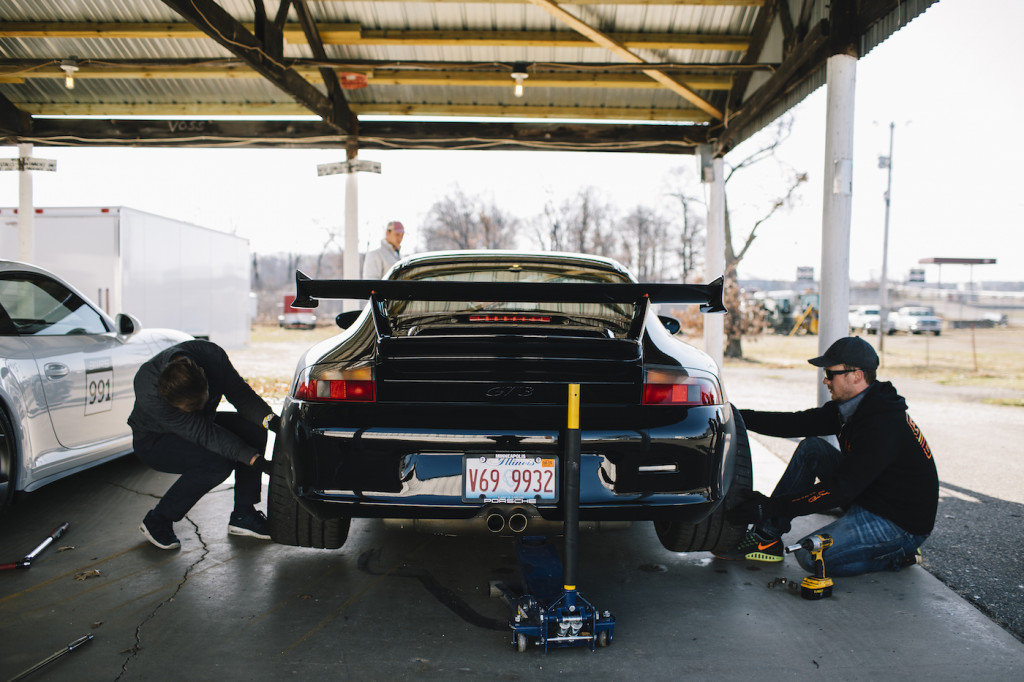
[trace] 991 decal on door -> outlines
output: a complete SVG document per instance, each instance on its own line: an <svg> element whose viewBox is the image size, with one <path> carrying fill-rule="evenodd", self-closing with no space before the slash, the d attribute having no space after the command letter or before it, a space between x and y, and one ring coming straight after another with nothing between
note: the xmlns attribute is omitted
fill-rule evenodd
<svg viewBox="0 0 1024 682"><path fill-rule="evenodd" d="M112 365L109 361L87 362L86 377L85 414L87 415L111 410L113 405L112 397L113 377Z"/></svg>

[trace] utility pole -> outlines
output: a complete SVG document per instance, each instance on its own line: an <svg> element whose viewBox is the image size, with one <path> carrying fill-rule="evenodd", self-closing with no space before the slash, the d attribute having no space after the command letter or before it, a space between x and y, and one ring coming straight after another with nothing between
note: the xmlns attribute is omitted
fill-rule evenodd
<svg viewBox="0 0 1024 682"><path fill-rule="evenodd" d="M888 170L887 187L884 195L885 207L882 265L881 271L880 286L879 327L878 331L879 341L879 352L880 358L884 352L884 342L889 310L887 272L889 224L890 214L893 154L894 122L890 122L890 129L889 152L888 156L879 156L879 168L884 168Z"/></svg>

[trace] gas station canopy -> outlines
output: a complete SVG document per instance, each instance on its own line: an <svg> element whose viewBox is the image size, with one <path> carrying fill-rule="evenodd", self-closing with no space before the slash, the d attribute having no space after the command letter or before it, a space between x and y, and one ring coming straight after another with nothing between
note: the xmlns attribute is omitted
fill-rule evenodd
<svg viewBox="0 0 1024 682"><path fill-rule="evenodd" d="M461 1L369 0L361 3L324 0L6 0L0 7L0 143L73 146L296 147L366 149L517 149L693 153L697 145L711 145L719 155L753 134L825 82L825 62L835 54L862 56L938 0L517 0Z"/></svg>

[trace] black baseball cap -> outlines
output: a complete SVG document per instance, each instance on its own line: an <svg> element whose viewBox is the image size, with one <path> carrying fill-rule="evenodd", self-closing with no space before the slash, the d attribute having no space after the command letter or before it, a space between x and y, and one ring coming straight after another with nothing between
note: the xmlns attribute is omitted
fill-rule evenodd
<svg viewBox="0 0 1024 682"><path fill-rule="evenodd" d="M826 351L822 356L807 360L810 364L820 367L827 367L840 364L861 369L876 370L879 364L879 359L873 347L860 337L852 336L837 339Z"/></svg>

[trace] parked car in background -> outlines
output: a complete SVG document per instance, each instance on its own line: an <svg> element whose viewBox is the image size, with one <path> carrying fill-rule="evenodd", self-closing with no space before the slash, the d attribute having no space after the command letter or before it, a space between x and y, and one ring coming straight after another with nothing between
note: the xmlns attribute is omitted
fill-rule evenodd
<svg viewBox="0 0 1024 682"><path fill-rule="evenodd" d="M302 310L294 308L291 305L295 298L295 295L286 295L284 299L283 314L278 317L279 327L290 329L315 329L317 316L308 310Z"/></svg>
<svg viewBox="0 0 1024 682"><path fill-rule="evenodd" d="M163 348L193 337L171 329L142 329L138 320L122 313L111 319L77 290L47 270L18 262L0 261L0 512L9 505L17 491L31 491L60 478L132 452L132 436L126 420L134 404L133 380L139 366Z"/></svg>
<svg viewBox="0 0 1024 682"><path fill-rule="evenodd" d="M938 337L941 333L942 327L942 320L933 314L933 310L929 307L921 306L908 306L899 308L894 315L894 330L914 334L931 333Z"/></svg>
<svg viewBox="0 0 1024 682"><path fill-rule="evenodd" d="M347 540L350 517L397 519L410 526L447 533L491 530L496 533L559 532L564 518L565 451L569 384L580 384L580 520L586 522L653 521L661 544L673 551L703 551L732 547L746 530L725 520L726 501L751 485L750 449L741 419L729 403L715 361L672 335L653 310L655 302L700 303L704 311L721 311L721 285L640 284L620 265L608 259L572 254L475 251L416 255L397 263L384 281L310 280L298 273L296 306L313 306L321 298L370 299L365 309L337 316L344 332L313 347L300 358L275 443L268 507L272 538L283 544L337 549Z"/></svg>
<svg viewBox="0 0 1024 682"><path fill-rule="evenodd" d="M880 311L879 306L869 305L850 306L848 323L851 334L862 332L866 334L877 334L882 326L880 322ZM893 319L892 312L888 314L882 333L891 334L893 330Z"/></svg>

